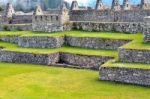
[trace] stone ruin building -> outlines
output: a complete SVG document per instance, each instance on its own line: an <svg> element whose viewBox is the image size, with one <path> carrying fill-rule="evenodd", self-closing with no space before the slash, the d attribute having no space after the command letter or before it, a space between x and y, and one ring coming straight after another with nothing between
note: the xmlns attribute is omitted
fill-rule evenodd
<svg viewBox="0 0 150 99"><path fill-rule="evenodd" d="M50 32L59 31L63 31L64 29L63 27L65 24L66 23L69 21L69 16L68 9L64 6L66 5L62 5L61 10L60 9L59 13L55 14L51 14L47 13L45 15L41 8L42 7L38 6L37 7L33 14L32 21L32 30L35 31L39 31Z"/></svg>
<svg viewBox="0 0 150 99"><path fill-rule="evenodd" d="M150 3L146 0L141 0L141 3L136 5L131 4L130 5L129 0L123 0L123 4L119 4L119 0L112 0L112 4L111 7L104 5L103 0L97 0L95 7L87 7L79 6L78 2L75 0L73 0L70 9L68 9L64 3L57 9L51 9L46 11L42 10L40 6L37 6L35 10L31 12L25 13L21 11L15 11L12 5L13 4L8 3L4 14L1 15L1 24L23 24L29 28L25 28L32 30L28 27L32 27L33 32L34 31L43 31L47 32L58 31L62 31L66 29L65 24L73 23L75 26L76 24L75 28L80 28L84 29L93 30L90 25L93 25L90 23L94 22L98 22L101 23L101 27L103 26L102 30L106 30L128 32L142 32L143 28L144 21L144 17L149 16L150 16ZM102 29L96 26L93 26L97 31ZM145 38L149 37L147 32L145 32ZM105 25L108 28L104 29ZM119 22L119 26L118 24L117 22ZM95 25L97 24L92 23ZM78 23L80 22L81 24Z"/></svg>

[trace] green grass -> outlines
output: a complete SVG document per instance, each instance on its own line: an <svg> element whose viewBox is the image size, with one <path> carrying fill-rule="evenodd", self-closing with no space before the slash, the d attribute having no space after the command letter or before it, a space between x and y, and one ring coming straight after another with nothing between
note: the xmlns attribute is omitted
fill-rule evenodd
<svg viewBox="0 0 150 99"><path fill-rule="evenodd" d="M139 35L135 34L130 34L122 33L106 32L89 32L83 31L73 30L71 31L56 32L50 33L44 32L40 32L24 31L0 31L0 35L15 35L17 34L23 36L63 36L65 35L79 37L97 37L104 38L119 39L133 39Z"/></svg>
<svg viewBox="0 0 150 99"><path fill-rule="evenodd" d="M137 36L133 38L135 39L131 42L123 46L122 47L122 48L131 49L141 49L150 50L150 43L144 43L144 39L142 34L137 34Z"/></svg>
<svg viewBox="0 0 150 99"><path fill-rule="evenodd" d="M121 84L119 84L111 82L102 81L98 80L98 73L97 71L85 70L72 69L56 67L50 67L39 65L14 64L6 63L0 63L0 99L150 99L150 88L143 87L131 85Z"/></svg>
<svg viewBox="0 0 150 99"><path fill-rule="evenodd" d="M111 60L109 61L104 64L103 63L103 67L114 67L127 68L133 68L146 69L150 69L150 64L138 63L130 63L118 62L114 60Z"/></svg>
<svg viewBox="0 0 150 99"><path fill-rule="evenodd" d="M95 55L108 56L117 57L117 51L113 50L107 50L99 49L101 50L91 49L84 48L72 47L66 46L58 48L43 48L45 49L41 48L24 48L20 47L16 44L9 43L5 42L0 42L0 46L6 47L2 50L14 51L21 52L39 53L41 53L45 54L49 53L62 52L74 53L78 54L91 55Z"/></svg>

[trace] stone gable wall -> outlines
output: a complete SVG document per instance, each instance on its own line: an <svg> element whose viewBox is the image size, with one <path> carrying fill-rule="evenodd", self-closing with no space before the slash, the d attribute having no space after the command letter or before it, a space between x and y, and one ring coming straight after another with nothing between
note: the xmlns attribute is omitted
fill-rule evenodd
<svg viewBox="0 0 150 99"><path fill-rule="evenodd" d="M135 84L145 86L150 86L150 70L148 69L141 69L131 68L127 68L111 67L101 67L100 70L100 74L99 79L102 80L106 80L120 82L124 83Z"/></svg>

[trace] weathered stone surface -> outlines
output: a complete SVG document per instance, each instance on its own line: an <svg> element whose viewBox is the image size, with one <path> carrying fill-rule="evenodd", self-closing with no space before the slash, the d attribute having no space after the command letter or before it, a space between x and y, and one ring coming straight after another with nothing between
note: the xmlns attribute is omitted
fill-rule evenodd
<svg viewBox="0 0 150 99"><path fill-rule="evenodd" d="M144 42L150 42L150 16L146 16L148 17L144 17L144 23L143 32L144 38Z"/></svg>
<svg viewBox="0 0 150 99"><path fill-rule="evenodd" d="M28 36L6 35L2 35L4 36L0 36L0 40L8 42L15 43L22 47L26 47L39 48L55 48L60 47L64 45L64 43L69 46L72 46L85 48L102 49L115 49L115 50L119 47L129 42L131 40L115 39L104 38L92 37L77 37L67 36L63 37L63 36L58 37L56 36L57 37L41 36Z"/></svg>
<svg viewBox="0 0 150 99"><path fill-rule="evenodd" d="M0 36L0 40L7 42L14 43L18 43L18 36L16 35L2 35L4 36Z"/></svg>
<svg viewBox="0 0 150 99"><path fill-rule="evenodd" d="M2 50L1 52L0 50L0 61L6 62L19 63L28 63L37 64L48 65L52 65L59 61L59 53L49 54L38 54L23 52L7 51Z"/></svg>
<svg viewBox="0 0 150 99"><path fill-rule="evenodd" d="M0 30L10 30L8 31L17 30L24 30L24 31L28 30L28 31L32 30L32 25L30 24L4 24L6 25L2 24L4 25L0 25Z"/></svg>
<svg viewBox="0 0 150 99"><path fill-rule="evenodd" d="M105 56L101 56L87 55L76 54L66 53L61 52L60 55L60 63L65 63L66 64L73 65L77 66L81 68L94 69L98 70L99 67L103 64L110 59L114 58L113 57Z"/></svg>
<svg viewBox="0 0 150 99"><path fill-rule="evenodd" d="M150 86L150 70L148 69L141 69L131 68L127 68L111 67L101 67L100 70L100 75L99 79L102 80L108 80L120 82L125 83L134 84L146 86Z"/></svg>
<svg viewBox="0 0 150 99"><path fill-rule="evenodd" d="M130 10L124 10L114 11L109 9L107 10L95 10L97 11L93 10L89 9L90 10L72 10L70 13L70 20L73 21L88 21L103 22L143 22L143 17L148 16L150 16L150 10L144 10L138 9L132 10L134 9Z"/></svg>
<svg viewBox="0 0 150 99"><path fill-rule="evenodd" d="M64 43L64 37L55 37L41 36L33 36L29 37L23 36L25 37L19 37L19 40L18 45L22 47L26 47L41 48L52 48L61 47Z"/></svg>
<svg viewBox="0 0 150 99"><path fill-rule="evenodd" d="M65 41L67 45L71 46L80 47L87 48L102 49L116 49L114 50L119 49L117 48L129 42L131 40L116 39L103 38L93 37L78 37L66 36L65 39L67 41Z"/></svg>
<svg viewBox="0 0 150 99"><path fill-rule="evenodd" d="M70 53L62 52L47 54L39 54L24 52L9 51L5 50L1 50L0 53L0 61L4 62L21 63L27 63L36 64L49 65L66 64L66 66L69 66L74 68L78 68L93 69L98 70L100 66L110 59L113 59L113 57L107 56L102 56L86 55L74 54Z"/></svg>
<svg viewBox="0 0 150 99"><path fill-rule="evenodd" d="M119 48L118 52L119 50L119 61L124 62L129 62L144 63L150 63L150 50L143 50L133 49L129 49Z"/></svg>
<svg viewBox="0 0 150 99"><path fill-rule="evenodd" d="M143 30L143 23L141 22L142 23L134 22L75 22L74 21L73 26L75 29L79 29L89 31L105 31L112 32L112 31L116 32L120 32L133 33L142 32Z"/></svg>

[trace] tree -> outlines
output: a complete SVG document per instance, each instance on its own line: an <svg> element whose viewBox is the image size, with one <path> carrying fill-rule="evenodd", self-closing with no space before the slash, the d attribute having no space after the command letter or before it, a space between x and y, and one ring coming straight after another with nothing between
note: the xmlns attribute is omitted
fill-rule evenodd
<svg viewBox="0 0 150 99"><path fill-rule="evenodd" d="M0 11L3 11L3 9L4 8L0 7Z"/></svg>

